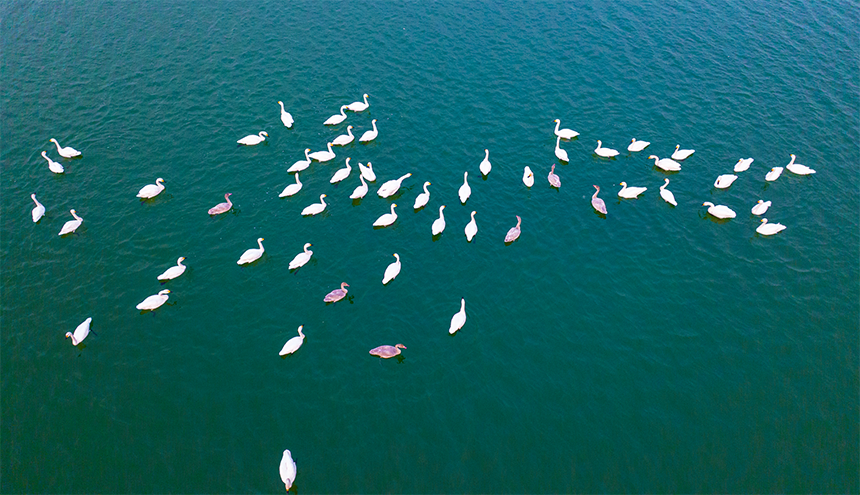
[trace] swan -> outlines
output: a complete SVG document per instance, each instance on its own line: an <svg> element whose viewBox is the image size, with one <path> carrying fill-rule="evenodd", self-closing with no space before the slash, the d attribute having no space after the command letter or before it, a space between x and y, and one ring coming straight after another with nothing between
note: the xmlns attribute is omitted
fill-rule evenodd
<svg viewBox="0 0 860 495"><path fill-rule="evenodd" d="M783 171L783 167L773 167L766 175L765 179L767 180L765 181L773 181L777 180Z"/></svg>
<svg viewBox="0 0 860 495"><path fill-rule="evenodd" d="M400 273L401 269L401 263L400 259L399 254L395 253L393 255L396 259L396 261L392 263L386 268L382 282L384 285L388 283L396 277Z"/></svg>
<svg viewBox="0 0 860 495"><path fill-rule="evenodd" d="M708 206L708 213L713 216L719 219L724 219L735 218L736 213L728 207L724 205L715 205L710 202L704 202L702 206Z"/></svg>
<svg viewBox="0 0 860 495"><path fill-rule="evenodd" d="M619 153L616 149L606 148L602 146L602 141L598 140L598 144L594 151L596 155L606 158L611 158L617 156Z"/></svg>
<svg viewBox="0 0 860 495"><path fill-rule="evenodd" d="M64 173L64 169L62 165L48 157L46 152L42 151L40 155L48 161L49 169L52 173L60 174Z"/></svg>
<svg viewBox="0 0 860 495"><path fill-rule="evenodd" d="M241 145L250 146L256 145L262 143L268 135L265 131L261 131L257 134L254 134L246 136L238 140L237 143Z"/></svg>
<svg viewBox="0 0 860 495"><path fill-rule="evenodd" d="M413 207L416 211L417 210L424 207L429 201L430 197L430 193L427 187L432 183L426 180L423 185L423 190L424 192L418 195L415 200Z"/></svg>
<svg viewBox="0 0 860 495"><path fill-rule="evenodd" d="M361 185L357 186L353 192L350 196L350 199L362 199L367 193L369 188L365 180L363 175L359 175Z"/></svg>
<svg viewBox="0 0 860 495"><path fill-rule="evenodd" d="M297 468L295 463L292 458L289 450L285 450L279 468L281 478L285 485L288 492L295 480Z"/></svg>
<svg viewBox="0 0 860 495"><path fill-rule="evenodd" d="M627 199L638 199L638 195L642 194L643 192L647 190L647 187L628 187L626 183L622 181L620 184L622 188L618 193L619 197Z"/></svg>
<svg viewBox="0 0 860 495"><path fill-rule="evenodd" d="M340 289L336 289L327 294L324 298L324 302L336 302L342 299L347 295L348 291L346 288L350 286L345 282L342 282Z"/></svg>
<svg viewBox="0 0 860 495"><path fill-rule="evenodd" d="M681 169L681 164L669 158L665 158L661 159L654 155L649 155L648 159L655 159L655 166L665 171L671 172L680 171Z"/></svg>
<svg viewBox="0 0 860 495"><path fill-rule="evenodd" d="M302 331L303 329L303 325L298 327L298 333L299 335L288 340L284 345L279 353L280 356L284 356L295 352L302 346L305 336ZM282 480L283 478L283 460L281 465L282 475ZM289 451L285 451L285 455Z"/></svg>
<svg viewBox="0 0 860 495"><path fill-rule="evenodd" d="M327 151L325 150L314 152L307 155L310 159L315 160L319 162L326 162L331 160L335 158L335 154L332 150L332 144L330 141L327 145Z"/></svg>
<svg viewBox="0 0 860 495"><path fill-rule="evenodd" d="M287 172L292 173L302 171L308 168L311 163L311 159L309 156L310 148L305 148L305 160L296 161L293 165L288 168Z"/></svg>
<svg viewBox="0 0 860 495"><path fill-rule="evenodd" d="M233 205L229 197L233 193L226 193L225 198L226 202L220 203L213 207L208 210L208 215L216 215L227 212L231 209Z"/></svg>
<svg viewBox="0 0 860 495"><path fill-rule="evenodd" d="M75 231L82 223L83 219L76 214L76 210L72 209L70 211L71 215L76 219L65 222L59 234L60 236L75 232Z"/></svg>
<svg viewBox="0 0 860 495"><path fill-rule="evenodd" d="M163 305L169 298L168 294L172 291L165 289L158 292L157 294L149 296L136 306L136 309L141 310L154 310Z"/></svg>
<svg viewBox="0 0 860 495"><path fill-rule="evenodd" d="M394 202L391 205L391 212L381 215L373 224L374 227L384 227L392 225L397 219L397 215L393 209L397 206Z"/></svg>
<svg viewBox="0 0 860 495"><path fill-rule="evenodd" d="M485 157L480 164L479 168L483 176L487 176L490 172L492 167L490 162L488 158L489 154L488 149L485 149Z"/></svg>
<svg viewBox="0 0 860 495"><path fill-rule="evenodd" d="M466 224L465 230L465 234L467 238L467 242L471 242L478 230L477 223L476 225L475 217L476 211L471 211L471 218L470 222Z"/></svg>
<svg viewBox="0 0 860 495"><path fill-rule="evenodd" d="M378 130L376 125L377 119L372 119L372 130L367 131L363 133L359 139L359 143L360 142L364 143L372 141L376 139L378 135Z"/></svg>
<svg viewBox="0 0 860 495"><path fill-rule="evenodd" d="M363 94L363 101L357 101L347 105L347 109L354 112L360 112L366 110L369 106L367 99L369 94Z"/></svg>
<svg viewBox="0 0 860 495"><path fill-rule="evenodd" d="M446 224L443 212L444 208L445 210L445 205L441 205L439 209L439 218L434 221L431 228L432 235L439 235L444 231Z"/></svg>
<svg viewBox="0 0 860 495"><path fill-rule="evenodd" d="M347 105L340 106L340 113L332 116L327 119L324 123L324 125L335 125L339 124L344 121L347 117L344 111L347 109Z"/></svg>
<svg viewBox="0 0 860 495"><path fill-rule="evenodd" d="M181 263L187 258L183 257L179 257L177 261L177 265L169 268L157 277L158 280L165 280L163 281L174 279L178 277L184 273L187 267Z"/></svg>
<svg viewBox="0 0 860 495"><path fill-rule="evenodd" d="M554 121L556 124L555 128L554 133L557 137L568 140L574 138L579 135L579 133L570 129L564 128L566 129L559 129L560 123L560 119L555 119Z"/></svg>
<svg viewBox="0 0 860 495"><path fill-rule="evenodd" d="M714 183L714 187L721 189L725 189L731 186L731 185L739 176L732 174L724 174L719 176Z"/></svg>
<svg viewBox="0 0 860 495"><path fill-rule="evenodd" d="M306 207L302 210L301 215L306 216L312 216L320 213L325 210L327 205L324 200L327 194L322 194L320 197L320 203L315 203L310 205Z"/></svg>
<svg viewBox="0 0 860 495"><path fill-rule="evenodd" d="M238 265L248 264L253 262L259 259L263 254L265 250L263 246L262 241L265 239L261 237L257 239L258 244L259 248L257 249L252 248L245 251L237 262Z"/></svg>
<svg viewBox="0 0 860 495"><path fill-rule="evenodd" d="M760 225L756 228L756 232L762 235L768 236L773 235L785 229L786 227L785 225L778 223L773 224L768 222L767 218L763 218Z"/></svg>
<svg viewBox="0 0 860 495"><path fill-rule="evenodd" d="M394 346L386 345L380 346L370 350L370 354L381 358L386 359L399 355L401 353L401 349L406 349L405 345L399 343Z"/></svg>
<svg viewBox="0 0 860 495"><path fill-rule="evenodd" d="M465 303L465 299L461 297L461 304L460 311L458 312L452 317L448 333L452 335L462 328L466 321Z"/></svg>
<svg viewBox="0 0 860 495"><path fill-rule="evenodd" d="M507 233L505 237L505 243L510 243L516 240L520 236L521 230L520 228L521 224L521 219L517 214L517 222L516 226L511 228Z"/></svg>
<svg viewBox="0 0 860 495"><path fill-rule="evenodd" d="M631 152L638 152L643 150L652 143L645 141L638 141L634 138L633 138L630 145L628 145L627 150Z"/></svg>
<svg viewBox="0 0 860 495"><path fill-rule="evenodd" d="M524 172L522 180L525 186L529 188L533 186L534 182L534 176L532 171L529 166L524 166Z"/></svg>
<svg viewBox="0 0 860 495"><path fill-rule="evenodd" d="M669 183L669 179L664 177L664 184L659 188L662 199L673 206L677 206L677 203L672 192L666 189Z"/></svg>
<svg viewBox="0 0 860 495"><path fill-rule="evenodd" d="M307 249L313 245L310 243L305 243L303 247L303 251L295 256L291 261L289 265L288 269L292 270L303 266L310 260L313 254L313 251Z"/></svg>
<svg viewBox="0 0 860 495"><path fill-rule="evenodd" d="M467 179L468 175L468 172L464 172L464 182L461 186L458 191L459 198L462 204L465 204L471 194L471 188L468 183Z"/></svg>
<svg viewBox="0 0 860 495"><path fill-rule="evenodd" d="M144 199L149 199L153 198L162 192L165 188L164 183L163 185L164 179L162 178L156 178L155 184L151 184L147 185L140 189L136 197Z"/></svg>
<svg viewBox="0 0 860 495"><path fill-rule="evenodd" d="M330 180L330 183L334 184L339 182L345 179L350 175L351 171L351 167L349 163L350 159L348 156L345 161L345 168L337 170Z"/></svg>
<svg viewBox="0 0 860 495"><path fill-rule="evenodd" d="M73 158L81 156L81 152L71 147L61 147L57 140L53 138L49 139L49 141L55 144L58 152L62 157L67 158Z"/></svg>
<svg viewBox="0 0 860 495"><path fill-rule="evenodd" d="M605 203L602 199L597 197L600 190L599 186L594 185L592 186L596 188L596 192L592 195L591 203L594 209L600 213L606 215L607 211Z"/></svg>
<svg viewBox="0 0 860 495"><path fill-rule="evenodd" d="M377 193L379 197L386 198L396 194L400 187L403 180L404 180L412 175L411 173L407 173L399 178L387 181L379 188Z"/></svg>
<svg viewBox="0 0 860 495"><path fill-rule="evenodd" d="M285 110L284 105L282 101L277 101L280 106L280 117L282 122L287 128L291 128L294 122L293 118L290 113Z"/></svg>
<svg viewBox="0 0 860 495"><path fill-rule="evenodd" d="M92 317L88 317L85 321L78 325L74 332L75 333L69 332L65 333L65 338L71 338L72 346L77 346L79 344L88 336L90 332L90 328Z"/></svg>
<svg viewBox="0 0 860 495"><path fill-rule="evenodd" d="M687 158L693 154L696 150L684 149L680 149L680 145L676 145L676 148L671 157L674 160L681 161Z"/></svg>
<svg viewBox="0 0 860 495"><path fill-rule="evenodd" d="M756 206L755 204L751 210L752 214L759 216L765 213L773 202L769 201L758 200Z"/></svg>
<svg viewBox="0 0 860 495"><path fill-rule="evenodd" d="M790 163L785 166L786 169L795 174L800 175L804 175L815 174L816 171L804 165L798 164L795 163L796 156L794 154L790 154L791 159Z"/></svg>
<svg viewBox="0 0 860 495"><path fill-rule="evenodd" d="M338 146L343 146L350 143L354 140L354 136L351 131L354 126L350 125L347 128L347 134L337 136L332 142L333 145Z"/></svg>
<svg viewBox="0 0 860 495"><path fill-rule="evenodd" d="M359 170L362 176L369 182L376 182L376 177L375 173L372 168L372 163L368 161L367 165L364 165L359 162Z"/></svg>
<svg viewBox="0 0 860 495"><path fill-rule="evenodd" d="M552 187L559 188L560 188L561 185L560 178L557 174L554 173L555 165L556 164L553 164L550 172L548 175L548 180Z"/></svg>
<svg viewBox="0 0 860 495"><path fill-rule="evenodd" d="M740 158L734 167L734 172L739 172L746 171L754 160L753 158L745 158L747 159Z"/></svg>
<svg viewBox="0 0 860 495"><path fill-rule="evenodd" d="M303 185L300 181L298 173L295 173L295 183L287 186L284 189L278 196L282 198L291 196L297 193L301 190Z"/></svg>
<svg viewBox="0 0 860 495"><path fill-rule="evenodd" d="M34 223L39 221L45 213L45 208L36 198L35 192L29 197L34 201L36 205L33 209L31 213L32 213L32 218Z"/></svg>
<svg viewBox="0 0 860 495"><path fill-rule="evenodd" d="M560 141L561 137L557 137L557 141L555 149L555 156L561 161L565 162L569 162L568 154L566 150L560 148Z"/></svg>

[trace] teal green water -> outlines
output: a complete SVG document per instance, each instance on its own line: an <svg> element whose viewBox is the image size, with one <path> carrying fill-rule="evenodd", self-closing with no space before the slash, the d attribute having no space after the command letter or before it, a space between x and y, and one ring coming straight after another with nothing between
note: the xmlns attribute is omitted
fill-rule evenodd
<svg viewBox="0 0 860 495"><path fill-rule="evenodd" d="M131 2L16 3L2 7L0 202L2 270L2 403L0 492L6 493L273 493L283 491L277 468L283 449L290 449L298 465L296 493L831 492L858 492L860 289L858 40L856 3L584 3L441 3L189 2L142 5ZM336 149L337 159L302 171L303 190L293 198L277 198L292 178L285 169L352 125L359 136L378 119L378 140ZM346 158L373 163L378 179L365 199L355 204L347 197L358 184L357 170L339 186L328 182ZM553 119L582 134L563 144L571 163L556 166L563 185L556 191L545 181L554 157ZM40 152L59 159L50 137L84 152L60 177L49 172ZM789 227L774 237L759 237L750 209L759 198L774 201L766 217ZM665 175L646 156L668 156L677 144L697 150L678 173ZM788 163L790 152L818 173L763 181L768 169ZM331 129L321 122L367 92L371 107ZM756 159L727 191L712 186L742 156ZM168 305L142 315L134 305L165 287L172 291ZM76 349L63 336L90 315L95 333ZM381 182L412 172L393 201L375 196ZM706 216L702 201L729 205L738 218L719 223ZM307 337L298 353L281 359L277 352L302 324ZM183 255L189 271L163 286L155 278ZM134 194L161 176L168 189L143 205ZM287 266L305 242L313 243L313 261L294 273ZM402 342L403 360L378 360L368 349ZM241 268L235 260L264 236L265 257ZM56 236L73 207L85 220L76 235ZM330 203L325 214L307 219L298 213L325 192ZM600 185L610 213L603 219L591 210L592 184ZM350 284L349 300L326 306L321 299L344 280ZM380 280L395 251L402 257L402 273L386 287ZM649 188L639 200L617 200L620 181ZM430 205L416 213L411 207L423 181L432 181ZM235 140L264 129L270 137L262 146L237 148ZM446 332L464 296L468 321L456 336ZM371 228L394 200L400 207L394 227ZM232 191L233 211L212 219L205 212ZM444 203L448 229L434 240L429 228ZM679 205L672 209L656 193L666 175ZM502 243L517 214L523 218L521 238L509 246ZM612 161L593 155L597 139L623 153ZM47 207L47 216L33 225L31 192ZM473 194L464 207L456 197L467 170ZM470 245L462 231L474 209L479 233ZM652 142L646 152L629 154L625 147L633 137ZM292 130L279 123L279 99L296 119ZM477 170L486 147L494 169L484 181ZM525 164L536 172L531 190L520 182Z"/></svg>

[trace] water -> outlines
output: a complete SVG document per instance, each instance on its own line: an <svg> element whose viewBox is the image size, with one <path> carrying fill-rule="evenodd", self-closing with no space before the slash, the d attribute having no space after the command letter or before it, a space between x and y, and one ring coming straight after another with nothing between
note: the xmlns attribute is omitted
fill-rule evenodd
<svg viewBox="0 0 860 495"><path fill-rule="evenodd" d="M298 464L297 492L858 492L858 300L858 54L856 6L850 3L671 3L640 1L614 5L552 3L447 5L191 2L168 4L38 2L3 6L2 109L2 475L0 492L274 493L284 489L277 475L282 450L289 447ZM378 119L379 139L335 150L338 158L300 173L305 188L293 199L276 197L292 180L285 168L352 126L358 136ZM358 170L337 187L327 182L346 157L373 164L379 178L363 202L349 201ZM556 118L582 135L563 144L572 161L557 168L563 187L548 187ZM758 237L749 209L759 199L774 201L766 216L789 227L774 238ZM655 170L647 155L668 156L676 144L697 150L676 175ZM49 137L84 152L55 177L39 153L58 158ZM790 152L819 173L764 182L765 172L788 162ZM332 129L321 122L367 92L371 107ZM728 190L713 189L713 180L748 155L756 160ZM152 314L141 314L133 306L164 287L172 290L169 303ZM382 182L411 171L401 195L385 201L373 193ZM76 350L63 336L90 315L95 332ZM234 262L259 237L266 238L264 259L243 269ZM296 355L281 359L276 353L302 323L308 338ZM702 201L729 205L739 216L724 223L707 218ZM154 277L186 255L189 271L162 287ZM306 241L313 243L313 261L293 274L286 266ZM403 360L376 360L367 350L402 341ZM330 205L323 216L302 219L298 212L326 192ZM455 337L445 331L463 296L469 320ZM600 185L610 213L603 219L590 209L591 184ZM403 260L402 273L387 287L379 282L395 251ZM57 237L71 207L85 219L77 234ZM133 196L162 176L166 191L143 205ZM617 200L618 182L649 188L639 200ZM346 280L351 299L327 306L321 297ZM410 208L424 181L432 181L430 205L417 213ZM205 212L232 191L233 212L210 219ZM236 147L235 140L264 129L269 141L253 148ZM370 227L395 201L398 222L383 230ZM597 139L623 153L611 162L592 155ZM448 229L434 240L429 227L444 203ZM666 175L679 204L672 209L656 193ZM38 225L29 218L33 191L49 211ZM519 214L523 219L521 239L507 247L501 242ZM289 131L279 122L277 101L282 99L297 122ZM474 209L479 233L468 245L462 231ZM464 207L456 198L466 170L473 194ZM486 147L494 169L485 181L477 170ZM626 153L632 137L653 143L643 153ZM525 164L535 171L536 185L527 190L520 181Z"/></svg>

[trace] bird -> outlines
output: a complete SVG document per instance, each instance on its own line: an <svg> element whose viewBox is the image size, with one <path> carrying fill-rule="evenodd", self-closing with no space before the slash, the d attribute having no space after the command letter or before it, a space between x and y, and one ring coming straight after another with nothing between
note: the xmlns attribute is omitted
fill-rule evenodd
<svg viewBox="0 0 860 495"><path fill-rule="evenodd" d="M638 152L643 150L652 143L645 141L638 141L634 138L633 138L630 145L627 146L628 151L633 152Z"/></svg>
<svg viewBox="0 0 860 495"><path fill-rule="evenodd" d="M345 161L345 167L336 171L330 180L330 183L334 184L339 182L345 179L350 175L351 171L351 167L349 163L350 159L348 156Z"/></svg>
<svg viewBox="0 0 860 495"><path fill-rule="evenodd" d="M671 157L674 160L681 161L687 158L693 154L696 150L684 149L685 150L680 149L680 145L676 145L676 148Z"/></svg>
<svg viewBox="0 0 860 495"><path fill-rule="evenodd" d="M359 142L365 143L372 141L376 139L378 135L378 130L376 125L377 119L373 119L371 123L373 128L363 133L361 137L359 138Z"/></svg>
<svg viewBox="0 0 860 495"><path fill-rule="evenodd" d="M708 213L713 216L719 219L724 219L735 218L736 213L728 207L724 205L715 205L710 202L704 202L702 206L708 206Z"/></svg>
<svg viewBox="0 0 860 495"><path fill-rule="evenodd" d="M397 215L393 209L397 206L394 202L391 205L391 212L381 215L373 224L374 227L384 227L392 225L397 219Z"/></svg>
<svg viewBox="0 0 860 495"><path fill-rule="evenodd" d="M777 180L783 171L783 167L774 167L766 174L765 179L767 181L773 181Z"/></svg>
<svg viewBox="0 0 860 495"><path fill-rule="evenodd" d="M561 137L557 137L557 141L555 149L555 156L561 161L565 162L569 162L568 154L566 150L560 148L560 141Z"/></svg>
<svg viewBox="0 0 860 495"><path fill-rule="evenodd" d="M664 184L660 188L660 194L663 200L674 206L677 206L677 203L672 192L666 189L669 183L669 179L664 177Z"/></svg>
<svg viewBox="0 0 860 495"><path fill-rule="evenodd" d="M596 188L596 192L592 195L591 203L594 209L600 213L606 215L607 211L605 203L602 199L597 197L600 190L599 186L594 185L592 186Z"/></svg>
<svg viewBox="0 0 860 495"><path fill-rule="evenodd" d="M638 199L638 195L642 194L643 192L647 190L647 187L628 187L626 183L622 181L620 184L622 188L618 193L619 197L627 199Z"/></svg>
<svg viewBox="0 0 860 495"><path fill-rule="evenodd" d="M302 331L303 329L303 325L298 327L298 336L293 337L286 342L279 353L280 356L284 356L296 352L300 348L303 343L305 336ZM283 478L283 463L281 467L282 473L282 480ZM285 455L289 451L285 451Z"/></svg>
<svg viewBox="0 0 860 495"><path fill-rule="evenodd" d="M241 145L250 146L256 145L262 143L268 135L265 131L261 131L257 134L248 135L238 140L237 143Z"/></svg>
<svg viewBox="0 0 860 495"><path fill-rule="evenodd" d="M307 249L313 245L310 243L305 243L303 247L303 251L295 256L291 261L289 265L288 269L292 270L303 266L310 260L313 254L313 251Z"/></svg>
<svg viewBox="0 0 860 495"><path fill-rule="evenodd" d="M309 156L310 148L305 148L305 160L296 161L293 165L288 168L287 172L292 173L302 171L308 168L311 163L311 159Z"/></svg>
<svg viewBox="0 0 860 495"><path fill-rule="evenodd" d="M453 315L450 325L449 330L449 334L453 335L464 326L466 320L465 303L465 299L461 297L461 304L460 311Z"/></svg>
<svg viewBox="0 0 860 495"><path fill-rule="evenodd" d="M49 169L52 173L60 174L64 173L64 168L60 163L55 161L48 157L46 151L42 151L40 155L48 161Z"/></svg>
<svg viewBox="0 0 860 495"><path fill-rule="evenodd" d="M464 182L461 186L458 191L458 195L460 200L462 204L465 204L471 194L471 188L468 183L467 179L468 175L468 172L464 172Z"/></svg>
<svg viewBox="0 0 860 495"><path fill-rule="evenodd" d="M280 117L282 122L287 128L291 128L294 122L293 118L290 113L285 110L284 105L282 101L277 101L280 106Z"/></svg>
<svg viewBox="0 0 860 495"><path fill-rule="evenodd" d="M35 192L29 197L34 201L36 206L33 209L31 213L32 217L34 223L39 221L45 213L45 208L36 198Z"/></svg>
<svg viewBox="0 0 860 495"><path fill-rule="evenodd" d="M369 94L363 94L363 101L357 101L347 105L347 109L354 112L360 112L366 110L369 106L367 99Z"/></svg>
<svg viewBox="0 0 860 495"><path fill-rule="evenodd" d="M492 167L490 162L488 158L489 154L488 149L485 149L485 157L480 164L479 168L483 176L487 176L490 172Z"/></svg>
<svg viewBox="0 0 860 495"><path fill-rule="evenodd" d="M231 209L233 205L229 197L233 193L226 193L225 198L226 202L220 203L213 207L208 210L208 215L216 215L227 212Z"/></svg>
<svg viewBox="0 0 860 495"><path fill-rule="evenodd" d="M394 346L387 345L383 345L370 350L370 354L381 358L386 359L399 355L401 353L401 349L406 349L405 345L399 343Z"/></svg>
<svg viewBox="0 0 860 495"><path fill-rule="evenodd" d="M735 165L733 171L738 172L746 171L754 160L753 158L748 158L744 159L741 157Z"/></svg>
<svg viewBox="0 0 860 495"><path fill-rule="evenodd" d="M471 242L478 230L477 223L476 225L475 217L476 211L471 211L471 220L467 224L465 228L465 234L467 238L467 242Z"/></svg>
<svg viewBox="0 0 860 495"><path fill-rule="evenodd" d="M353 127L351 124L347 128L347 134L338 136L331 142L335 146L343 146L350 143L355 139L351 131Z"/></svg>
<svg viewBox="0 0 860 495"><path fill-rule="evenodd" d="M505 243L510 243L516 240L520 236L521 230L520 228L521 224L521 219L517 214L517 222L516 226L511 228L507 233L505 237Z"/></svg>
<svg viewBox="0 0 860 495"><path fill-rule="evenodd" d="M560 119L555 119L556 126L554 132L557 137L568 140L574 138L579 135L579 133L570 129L564 128L566 129L559 129L560 123Z"/></svg>
<svg viewBox="0 0 860 495"><path fill-rule="evenodd" d="M136 306L136 309L141 310L154 310L163 305L169 298L168 294L172 291L165 289L158 292L157 294L149 296Z"/></svg>
<svg viewBox="0 0 860 495"><path fill-rule="evenodd" d="M655 155L649 155L648 159L655 159L655 166L665 171L672 172L681 170L681 164L669 158L660 159Z"/></svg>
<svg viewBox="0 0 860 495"><path fill-rule="evenodd" d="M446 224L443 212L444 208L445 210L445 205L441 205L439 209L439 218L433 221L431 228L432 235L439 235L444 231Z"/></svg>
<svg viewBox="0 0 860 495"><path fill-rule="evenodd" d="M183 257L179 257L177 261L177 265L169 268L156 278L163 281L174 279L178 277L184 273L187 267L181 263L187 258Z"/></svg>
<svg viewBox="0 0 860 495"><path fill-rule="evenodd" d="M768 219L763 218L760 225L756 228L756 232L762 235L768 236L773 235L785 229L786 227L785 225L778 223L768 223Z"/></svg>
<svg viewBox="0 0 860 495"><path fill-rule="evenodd" d="M413 209L417 210L424 207L429 201L430 197L430 193L427 187L432 183L426 180L423 185L423 193L419 194L416 198L414 202Z"/></svg>
<svg viewBox="0 0 860 495"><path fill-rule="evenodd" d="M616 149L606 148L602 146L602 141L598 140L598 144L594 151L596 155L606 158L611 158L617 156L619 153Z"/></svg>
<svg viewBox="0 0 860 495"><path fill-rule="evenodd" d="M65 222L59 234L60 236L75 232L75 231L82 223L83 219L76 214L76 210L72 209L70 211L71 215L76 219Z"/></svg>
<svg viewBox="0 0 860 495"><path fill-rule="evenodd" d="M553 164L550 172L548 175L548 180L552 187L559 188L560 188L561 185L560 178L557 174L553 173L556 165L554 164Z"/></svg>
<svg viewBox="0 0 860 495"><path fill-rule="evenodd" d="M79 344L89 335L90 331L90 326L92 321L92 317L88 317L85 321L78 325L73 333L68 331L65 335L65 338L71 338L72 346L77 346Z"/></svg>
<svg viewBox="0 0 860 495"><path fill-rule="evenodd" d="M57 148L58 154L65 158L73 158L81 156L81 152L71 147L61 147L57 140L52 137L49 141L54 143Z"/></svg>
<svg viewBox="0 0 860 495"><path fill-rule="evenodd" d="M340 109L340 113L332 116L327 119L324 123L324 125L335 125L339 124L344 121L347 117L344 111L347 109L347 105L343 105Z"/></svg>
<svg viewBox="0 0 860 495"><path fill-rule="evenodd" d="M765 213L771 205L773 203L770 201L765 201L761 200L758 200L756 206L755 204L751 210L752 214L759 216Z"/></svg>
<svg viewBox="0 0 860 495"><path fill-rule="evenodd" d="M739 176L732 174L723 174L718 176L713 186L720 189L725 189L731 186L731 185Z"/></svg>
<svg viewBox="0 0 860 495"><path fill-rule="evenodd" d="M314 152L307 155L310 159L315 160L319 162L326 162L331 160L335 158L335 154L332 150L332 144L330 141L327 145L327 151L325 150Z"/></svg>
<svg viewBox="0 0 860 495"><path fill-rule="evenodd" d="M315 203L310 205L306 207L302 210L301 215L306 216L311 216L316 215L320 213L325 210L327 205L324 200L327 194L322 194L320 197L320 203Z"/></svg>
<svg viewBox="0 0 860 495"><path fill-rule="evenodd" d="M790 163L785 166L786 169L795 174L800 175L804 175L815 174L816 171L804 165L798 164L795 163L796 156L794 154L790 154L791 159Z"/></svg>
<svg viewBox="0 0 860 495"><path fill-rule="evenodd" d="M299 173L295 173L294 178L295 176L295 183L290 185L286 186L283 190L278 196L282 198L284 197L288 197L296 194L301 190L303 185L300 181L299 177Z"/></svg>
<svg viewBox="0 0 860 495"><path fill-rule="evenodd" d="M407 173L399 178L387 181L378 189L377 193L379 197L386 198L396 194L400 187L403 180L404 180L412 175L411 173Z"/></svg>
<svg viewBox="0 0 860 495"><path fill-rule="evenodd" d="M369 182L375 182L376 176L372 168L372 163L368 161L367 165L364 165L359 162L359 170L362 176Z"/></svg>
<svg viewBox="0 0 860 495"><path fill-rule="evenodd" d="M524 172L522 180L525 186L529 188L533 186L534 182L534 176L532 171L529 166L524 166Z"/></svg>
<svg viewBox="0 0 860 495"><path fill-rule="evenodd" d="M400 259L399 254L395 253L393 255L396 259L396 261L390 264L386 269L382 281L383 285L388 284L392 280L400 273L401 269L401 263Z"/></svg>
<svg viewBox="0 0 860 495"><path fill-rule="evenodd" d="M164 183L163 185L164 179L162 178L157 178L154 184L149 184L140 189L136 197L144 199L149 199L153 198L162 192L165 188Z"/></svg>
<svg viewBox="0 0 860 495"><path fill-rule="evenodd" d="M347 295L348 291L346 288L350 286L345 282L342 282L340 289L336 289L328 293L324 298L324 302L336 302L342 299Z"/></svg>
<svg viewBox="0 0 860 495"><path fill-rule="evenodd" d="M297 468L295 463L292 458L289 450L285 450L279 467L280 474L281 478L285 485L288 492L295 480Z"/></svg>
<svg viewBox="0 0 860 495"><path fill-rule="evenodd" d="M353 192L350 196L350 199L362 199L367 193L369 188L367 184L363 175L359 175L359 180L360 178L361 185L357 186Z"/></svg>
<svg viewBox="0 0 860 495"><path fill-rule="evenodd" d="M262 242L265 239L261 237L257 239L257 241L259 248L257 249L252 248L245 251L237 262L240 265L252 263L261 257L265 251Z"/></svg>

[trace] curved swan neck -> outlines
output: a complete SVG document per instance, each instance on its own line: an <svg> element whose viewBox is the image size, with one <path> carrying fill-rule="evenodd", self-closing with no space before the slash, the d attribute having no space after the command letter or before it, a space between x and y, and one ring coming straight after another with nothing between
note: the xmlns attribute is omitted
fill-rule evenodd
<svg viewBox="0 0 860 495"><path fill-rule="evenodd" d="M516 226L519 230L521 223L521 219L518 215L516 218L517 218L517 224Z"/></svg>

